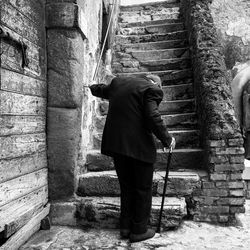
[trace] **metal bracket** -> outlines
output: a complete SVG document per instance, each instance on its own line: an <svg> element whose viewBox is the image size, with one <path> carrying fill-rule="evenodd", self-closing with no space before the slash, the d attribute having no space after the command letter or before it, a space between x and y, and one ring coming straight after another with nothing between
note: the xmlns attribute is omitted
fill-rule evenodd
<svg viewBox="0 0 250 250"><path fill-rule="evenodd" d="M27 45L21 40L20 39L18 40L13 37L8 33L10 32L5 32L0 26L0 39L2 39L8 43L9 44L14 46L20 50L21 50L22 54L22 68L27 67L28 67L29 61L27 57Z"/></svg>

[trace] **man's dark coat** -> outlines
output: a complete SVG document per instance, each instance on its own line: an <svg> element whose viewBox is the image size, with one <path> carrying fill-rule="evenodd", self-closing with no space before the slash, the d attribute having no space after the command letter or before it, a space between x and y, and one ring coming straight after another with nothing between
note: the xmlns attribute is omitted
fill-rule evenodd
<svg viewBox="0 0 250 250"><path fill-rule="evenodd" d="M145 162L154 163L156 159L156 149L152 132L160 140L165 147L169 146L171 142L171 137L165 127L158 110L158 107L163 97L163 91L156 85L146 78L124 77L115 77L109 85L99 84L93 84L90 88L93 95L99 97L104 98L109 100L109 108L103 133L101 151L104 155L112 156L115 154L119 154L134 158Z"/></svg>

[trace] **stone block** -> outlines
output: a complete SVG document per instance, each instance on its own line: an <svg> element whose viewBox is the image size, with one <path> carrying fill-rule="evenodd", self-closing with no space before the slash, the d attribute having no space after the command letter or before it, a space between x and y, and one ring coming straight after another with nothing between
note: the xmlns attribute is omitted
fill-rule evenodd
<svg viewBox="0 0 250 250"><path fill-rule="evenodd" d="M119 218L120 202L120 198L116 197L96 197L94 198L85 198L79 201L77 205L77 217L79 225L87 227L96 228L119 228ZM175 228L180 225L182 219L186 214L186 204L184 198L177 198L171 197L165 200L163 215L162 220L162 225L163 229ZM161 197L153 197L152 204L152 210L151 214L150 223L152 226L156 226L158 221L159 216L159 212L161 201Z"/></svg>
<svg viewBox="0 0 250 250"><path fill-rule="evenodd" d="M72 3L68 2L66 3L60 3L56 2L58 3L50 3L46 5L46 24L47 28L52 28L56 29L61 28L78 28L83 38L85 39L88 33L87 28L87 22L84 15L83 11L79 5Z"/></svg>
<svg viewBox="0 0 250 250"><path fill-rule="evenodd" d="M227 180L227 174L221 174L213 173L215 174L210 174L210 179L214 181L223 181Z"/></svg>
<svg viewBox="0 0 250 250"><path fill-rule="evenodd" d="M236 188L240 189L244 187L243 182L238 182L236 181L232 182L225 181L221 182L216 182L216 187L219 188L225 188L234 189L238 189Z"/></svg>
<svg viewBox="0 0 250 250"><path fill-rule="evenodd" d="M50 216L52 225L69 226L76 226L77 222L76 215L76 204L73 202L54 202L56 203L51 203L51 205Z"/></svg>
<svg viewBox="0 0 250 250"><path fill-rule="evenodd" d="M213 182L202 182L202 187L205 189L210 189L211 187L211 189L215 187L215 183Z"/></svg>
<svg viewBox="0 0 250 250"><path fill-rule="evenodd" d="M224 140L208 140L207 143L208 146L213 147L224 147L226 144Z"/></svg>
<svg viewBox="0 0 250 250"><path fill-rule="evenodd" d="M74 108L82 106L82 98L83 94L82 87L83 83L84 46L83 41L80 35L77 31L61 30L48 30L47 34L48 60L48 105L51 107Z"/></svg>
<svg viewBox="0 0 250 250"><path fill-rule="evenodd" d="M216 163L221 164L219 163L224 163L228 162L228 157L223 155L210 155L209 158L209 162L212 163Z"/></svg>
<svg viewBox="0 0 250 250"><path fill-rule="evenodd" d="M239 171L244 170L245 166L244 168L244 164L231 164L227 163L229 164L215 164L214 169L215 172L219 172L234 171Z"/></svg>
<svg viewBox="0 0 250 250"><path fill-rule="evenodd" d="M229 220L229 216L223 215L219 215L218 217L218 221L222 223L227 223Z"/></svg>
<svg viewBox="0 0 250 250"><path fill-rule="evenodd" d="M208 214L220 214L229 213L229 206L205 206L200 208L201 213Z"/></svg>
<svg viewBox="0 0 250 250"><path fill-rule="evenodd" d="M229 192L230 196L232 196L243 197L244 195L244 190L243 189L239 189L237 190L230 190Z"/></svg>
<svg viewBox="0 0 250 250"><path fill-rule="evenodd" d="M236 173L234 174L230 174L230 180L240 180L238 181L242 180L242 173Z"/></svg>
<svg viewBox="0 0 250 250"><path fill-rule="evenodd" d="M97 151L92 151L94 152L88 152L86 159L86 163L85 166L87 167L88 171L105 171L114 169L114 164L112 158L101 154L101 153Z"/></svg>
<svg viewBox="0 0 250 250"><path fill-rule="evenodd" d="M218 189L203 189L203 195L207 196L216 197L224 197L228 196L228 190Z"/></svg>
<svg viewBox="0 0 250 250"><path fill-rule="evenodd" d="M74 194L75 188L75 183L78 152L79 148L80 136L80 112L74 108L73 110L67 109L53 108L49 108L48 111L48 156L49 178L49 193L50 199L55 200L70 197Z"/></svg>
<svg viewBox="0 0 250 250"><path fill-rule="evenodd" d="M230 206L230 213L232 214L241 213L245 213L245 207L243 206Z"/></svg>
<svg viewBox="0 0 250 250"><path fill-rule="evenodd" d="M230 163L235 164L240 163L240 164L244 163L244 155L239 155L241 156L235 155L231 156L229 156L229 159Z"/></svg>
<svg viewBox="0 0 250 250"><path fill-rule="evenodd" d="M231 198L227 197L228 198L221 197L221 198L217 200L217 204L220 205L229 205L240 206L244 205L245 201L245 199L243 198L233 198L229 197Z"/></svg>
<svg viewBox="0 0 250 250"><path fill-rule="evenodd" d="M228 145L231 146L242 146L244 141L243 140L242 138L237 138L235 139L229 139L228 141Z"/></svg>

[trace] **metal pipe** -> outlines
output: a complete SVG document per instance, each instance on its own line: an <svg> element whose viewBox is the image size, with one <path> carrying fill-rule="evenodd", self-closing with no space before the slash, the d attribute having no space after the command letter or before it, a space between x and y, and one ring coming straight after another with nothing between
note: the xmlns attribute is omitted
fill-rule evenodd
<svg viewBox="0 0 250 250"><path fill-rule="evenodd" d="M117 0L115 0L112 2L114 3L109 5L112 5L112 8L109 21L105 36L103 43L102 49L100 55L96 68L94 73L93 80L94 81L97 75L97 74L100 64L104 50L108 36L111 24L111 22L113 18L114 10L117 4Z"/></svg>

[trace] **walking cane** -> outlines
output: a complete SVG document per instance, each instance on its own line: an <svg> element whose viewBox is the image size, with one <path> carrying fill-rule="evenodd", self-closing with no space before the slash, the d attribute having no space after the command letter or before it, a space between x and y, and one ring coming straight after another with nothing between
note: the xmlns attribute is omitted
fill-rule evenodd
<svg viewBox="0 0 250 250"><path fill-rule="evenodd" d="M160 213L159 218L158 224L156 232L159 233L160 233L161 228L161 224L163 209L164 205L165 197L166 190L168 177L170 164L171 160L172 153L173 149L173 147L170 147L169 152L167 163L165 178L163 191L162 198Z"/></svg>

